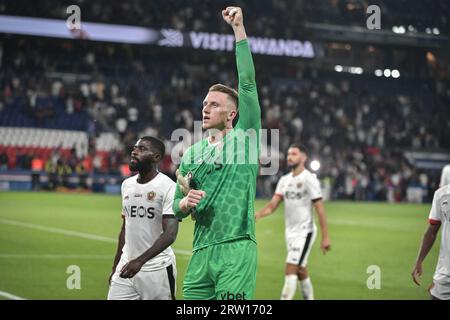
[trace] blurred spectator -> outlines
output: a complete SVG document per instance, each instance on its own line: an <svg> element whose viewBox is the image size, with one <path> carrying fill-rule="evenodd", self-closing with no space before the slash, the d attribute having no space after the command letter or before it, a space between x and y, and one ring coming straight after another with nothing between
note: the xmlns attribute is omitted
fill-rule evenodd
<svg viewBox="0 0 450 320"><path fill-rule="evenodd" d="M31 167L32 175L31 173L32 179L32 190L36 191L41 189L41 185L40 178L42 171L43 173L44 165L44 160L39 157L34 157L32 160Z"/></svg>
<svg viewBox="0 0 450 320"><path fill-rule="evenodd" d="M7 170L8 168L8 161L9 163L8 155L6 153L2 152L1 154L0 152L0 170Z"/></svg>
<svg viewBox="0 0 450 320"><path fill-rule="evenodd" d="M78 181L78 187L83 190L87 190L88 188L87 180L88 176L88 172L84 166L82 162L81 162L77 164L76 168L76 172L79 180Z"/></svg>

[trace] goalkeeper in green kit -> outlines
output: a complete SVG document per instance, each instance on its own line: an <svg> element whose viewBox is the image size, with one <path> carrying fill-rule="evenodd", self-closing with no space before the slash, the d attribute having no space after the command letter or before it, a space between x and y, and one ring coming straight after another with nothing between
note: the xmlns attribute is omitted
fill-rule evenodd
<svg viewBox="0 0 450 320"><path fill-rule="evenodd" d="M222 17L233 29L236 42L236 57L239 85L238 92L227 86L219 84L211 86L203 102L202 116L202 127L210 133L208 137L191 146L184 154L177 172L177 185L173 208L176 215L180 220L191 215L195 220L193 253L184 278L183 293L184 299L205 300L203 299L242 300L253 299L256 279L257 249L255 234L254 207L258 166L261 119L261 112L258 100L254 66L243 22L242 10L238 7L227 7L222 13ZM239 111L239 119L233 129L233 122Z"/></svg>

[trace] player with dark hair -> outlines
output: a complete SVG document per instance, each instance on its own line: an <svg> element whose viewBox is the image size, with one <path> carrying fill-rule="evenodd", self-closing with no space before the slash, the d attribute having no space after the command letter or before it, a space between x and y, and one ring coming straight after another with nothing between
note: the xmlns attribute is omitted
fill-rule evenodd
<svg viewBox="0 0 450 320"><path fill-rule="evenodd" d="M258 173L259 133L261 126L261 114L258 99L253 61L244 26L242 12L239 7L227 7L222 13L222 17L233 29L236 42L236 56L239 84L238 92L222 83L211 86L203 102L203 129L209 130L209 137L191 146L184 154L177 174L178 182L174 205L174 211L177 217L184 218L192 214L195 218L193 253L186 272L183 288L184 299L252 299L255 291L257 254L253 206L256 190L256 178ZM239 109L239 119L233 128L233 122Z"/></svg>
<svg viewBox="0 0 450 320"><path fill-rule="evenodd" d="M256 213L256 221L275 212L282 200L285 202L285 234L288 254L287 255L285 273L285 281L281 297L282 300L292 300L295 294L298 280L300 281L301 291L305 300L314 300L313 286L308 274L307 265L308 258L313 244L316 238L317 228L314 222L312 211L313 206L319 218L322 234L321 248L324 254L331 249L331 243L329 238L325 210L323 205L321 189L319 181L310 171L305 168L305 164L307 159L307 152L305 146L298 144L294 144L289 147L287 154L287 161L288 165L291 169L290 173L283 176L278 182L275 193L269 203L261 210Z"/></svg>
<svg viewBox="0 0 450 320"><path fill-rule="evenodd" d="M146 136L139 139L133 148L129 165L131 171L139 173L123 181L121 189L122 201L122 213L123 223L119 238L117 250L109 280L110 284L108 299L113 300L162 300L175 299L176 269L175 256L170 246L175 240L178 232L178 222L172 210L175 183L168 177L162 173L158 172L157 167L165 153L165 147L162 141L153 137Z"/></svg>

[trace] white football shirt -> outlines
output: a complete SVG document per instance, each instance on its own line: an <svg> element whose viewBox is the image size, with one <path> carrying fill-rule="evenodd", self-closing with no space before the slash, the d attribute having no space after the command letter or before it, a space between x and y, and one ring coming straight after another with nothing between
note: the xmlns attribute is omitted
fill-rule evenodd
<svg viewBox="0 0 450 320"><path fill-rule="evenodd" d="M435 192L431 210L429 216L429 220L430 224L434 224L441 223L441 241L439 257L434 276L434 280L441 283L450 283L450 222L449 224L450 216L450 184L440 188Z"/></svg>
<svg viewBox="0 0 450 320"><path fill-rule="evenodd" d="M450 164L444 167L441 174L441 178L439 187L442 187L446 185L450 184Z"/></svg>
<svg viewBox="0 0 450 320"><path fill-rule="evenodd" d="M145 184L138 184L137 179L138 175L133 176L124 180L121 187L122 201L122 215L125 220L125 243L122 251L123 255L128 261L136 258L150 248L163 232L162 223L163 216L168 216L175 218L172 207L176 183L162 173L158 173L152 180ZM175 262L175 254L170 246L162 252L145 263L141 270L146 271L157 270L166 267Z"/></svg>
<svg viewBox="0 0 450 320"><path fill-rule="evenodd" d="M294 237L315 231L316 227L314 222L312 210L313 210L312 201L318 200L322 198L322 194L319 181L316 176L306 169L296 176L293 176L292 172L281 177L277 185L275 193L276 194L282 197L285 203L285 220L286 236L287 238Z"/></svg>

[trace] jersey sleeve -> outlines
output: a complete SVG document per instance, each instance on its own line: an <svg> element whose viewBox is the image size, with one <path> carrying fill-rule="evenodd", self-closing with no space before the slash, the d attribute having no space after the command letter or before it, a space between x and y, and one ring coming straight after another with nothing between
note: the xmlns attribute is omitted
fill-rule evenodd
<svg viewBox="0 0 450 320"><path fill-rule="evenodd" d="M125 181L123 181L121 185L121 194L122 204L121 217L124 218L125 218L125 208L123 206L124 191L125 187L124 188L125 184Z"/></svg>
<svg viewBox="0 0 450 320"><path fill-rule="evenodd" d="M278 181L275 192L275 195L281 196L279 197L284 197L284 181L285 181L283 177Z"/></svg>
<svg viewBox="0 0 450 320"><path fill-rule="evenodd" d="M429 215L429 223L433 225L440 224L441 222L441 215L440 208L438 204L438 197L436 191L433 197L433 199L432 206Z"/></svg>
<svg viewBox="0 0 450 320"><path fill-rule="evenodd" d="M173 207L173 203L175 194L176 184L174 183L170 183L170 185L168 188L164 198L162 212L163 217L174 217Z"/></svg>
<svg viewBox="0 0 450 320"><path fill-rule="evenodd" d="M174 195L172 207L173 212L177 218L181 220L189 215L189 213L185 213L181 211L179 203L185 196L181 190L180 186L179 185L177 181L176 186L174 191ZM187 166L185 162L187 161L191 148L189 148L185 153L182 158L179 168L178 168L180 173L184 176L187 174Z"/></svg>
<svg viewBox="0 0 450 320"><path fill-rule="evenodd" d="M322 199L322 194L319 180L314 176L312 175L310 175L307 180L306 182L306 186L305 186L308 193L312 200L312 201L316 201Z"/></svg>
<svg viewBox="0 0 450 320"><path fill-rule="evenodd" d="M236 43L236 61L238 73L238 77L239 85L238 89L239 119L235 127L246 130L252 128L258 131L261 127L261 112L259 104L256 84L255 71L251 52L247 38Z"/></svg>

